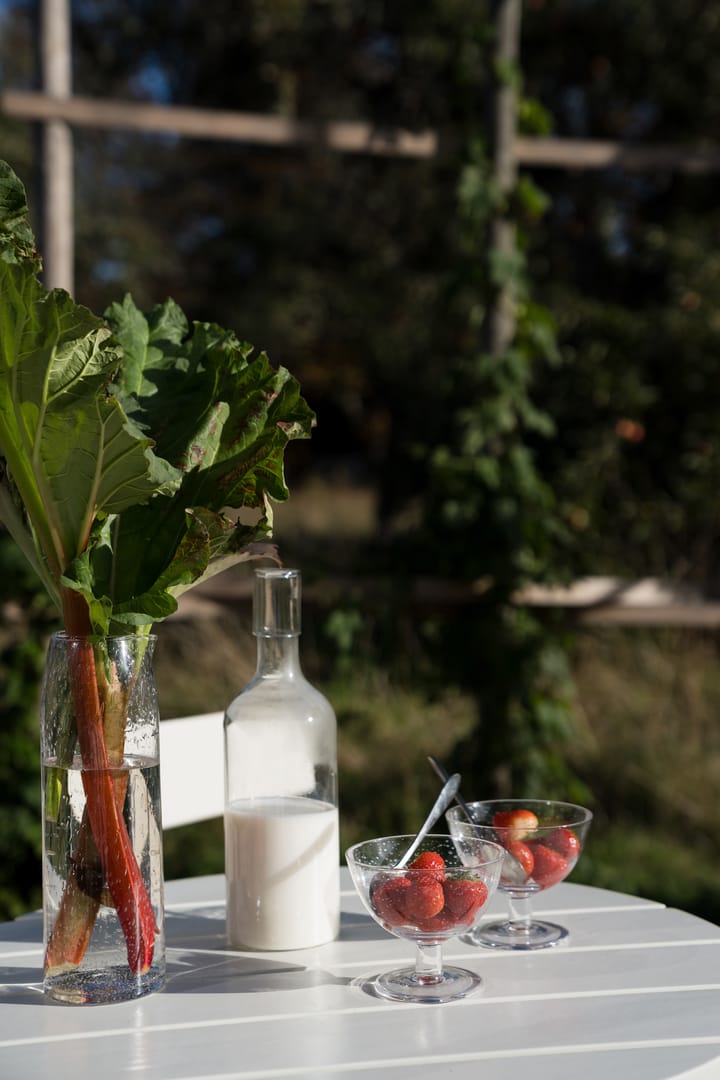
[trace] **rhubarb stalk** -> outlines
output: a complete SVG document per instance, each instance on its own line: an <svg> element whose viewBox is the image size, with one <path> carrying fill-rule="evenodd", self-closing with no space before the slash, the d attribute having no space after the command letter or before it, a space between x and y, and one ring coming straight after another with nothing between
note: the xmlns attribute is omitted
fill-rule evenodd
<svg viewBox="0 0 720 1080"><path fill-rule="evenodd" d="M119 709L116 694L98 675L92 642L82 638L68 640L69 675L82 762L82 780L86 798L86 807L61 904L48 942L45 965L48 972L67 969L80 963L91 936L103 889L107 887L126 939L129 968L138 975L147 971L151 965L156 928L154 912L136 861L122 813L128 781L127 772L116 772L123 759L124 723L127 694L120 695ZM65 596L65 623L74 631L90 632L87 610L77 593ZM106 709L102 706L98 687L102 684L105 690Z"/></svg>
<svg viewBox="0 0 720 1080"><path fill-rule="evenodd" d="M149 969L152 959L155 930L155 916L138 868L121 811L118 806L103 735L102 717L97 685L93 647L89 642L76 642L70 654L72 689L78 723L78 736L83 763L82 777L89 819L108 887L126 939L129 965L133 973L143 973Z"/></svg>

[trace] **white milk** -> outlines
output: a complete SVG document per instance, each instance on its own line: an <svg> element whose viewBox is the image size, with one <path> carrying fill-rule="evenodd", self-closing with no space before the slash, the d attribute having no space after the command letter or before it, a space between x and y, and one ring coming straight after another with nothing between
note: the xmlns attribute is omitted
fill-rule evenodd
<svg viewBox="0 0 720 1080"><path fill-rule="evenodd" d="M225 865L227 900L227 935L229 944L252 949L282 950L310 947L333 940L339 930L339 824L337 807L308 797L279 797L234 802L225 812Z"/></svg>

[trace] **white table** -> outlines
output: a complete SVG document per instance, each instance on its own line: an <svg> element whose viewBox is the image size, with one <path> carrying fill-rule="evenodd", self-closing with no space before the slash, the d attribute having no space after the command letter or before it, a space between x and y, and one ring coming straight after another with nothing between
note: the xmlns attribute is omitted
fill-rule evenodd
<svg viewBox="0 0 720 1080"><path fill-rule="evenodd" d="M41 919L34 913L0 927L0 1077L4 1080L231 1080L266 1080L271 1077L412 1080L446 1077L477 1080L647 1080L720 1078L720 928L692 916L643 899L565 883L536 898L535 909L560 918L571 931L569 943L533 954L501 953L452 941L444 948L447 958L478 969L486 982L481 992L447 1005L402 1005L370 997L353 984L360 975L411 960L412 946L388 936L365 914L343 870L343 916L340 940L316 949L292 953L241 954L224 948L224 878L216 876L171 883L167 887L168 983L164 991L128 1004L80 1007L52 1004L40 993ZM487 913L505 911L504 898L496 894Z"/></svg>

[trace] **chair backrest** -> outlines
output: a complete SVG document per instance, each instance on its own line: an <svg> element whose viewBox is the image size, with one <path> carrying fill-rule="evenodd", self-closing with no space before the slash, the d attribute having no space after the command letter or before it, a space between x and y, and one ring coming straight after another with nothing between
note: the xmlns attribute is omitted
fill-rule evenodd
<svg viewBox="0 0 720 1080"><path fill-rule="evenodd" d="M224 769L223 712L216 712L187 717L160 720L160 773L163 829L170 828L211 819L222 815L224 810Z"/></svg>

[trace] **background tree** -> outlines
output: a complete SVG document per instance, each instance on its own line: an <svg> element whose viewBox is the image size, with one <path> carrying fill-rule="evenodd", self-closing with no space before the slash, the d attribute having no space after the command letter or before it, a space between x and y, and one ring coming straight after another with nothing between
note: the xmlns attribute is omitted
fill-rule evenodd
<svg viewBox="0 0 720 1080"><path fill-rule="evenodd" d="M558 438L538 446L543 474L550 477L567 522L577 535L570 562L577 573L655 574L709 581L717 575L719 444L720 384L715 374L720 327L715 316L719 303L717 176L666 167L643 171L542 171L542 183L551 196L551 209L532 239L531 274L538 294L557 316L563 366L543 373L538 395L557 423ZM692 0L684 5L640 0L636 4L535 0L527 5L524 23L523 71L527 88L550 110L556 134L637 143L709 145L718 128L718 68L712 59L720 44L720 5Z"/></svg>

